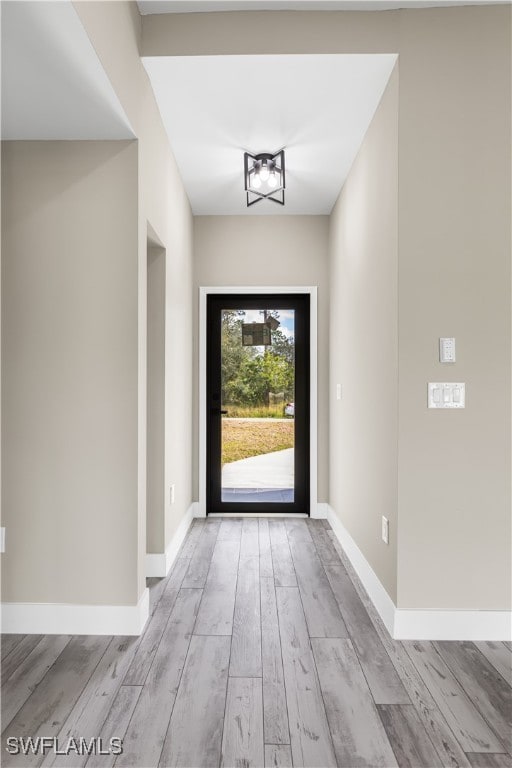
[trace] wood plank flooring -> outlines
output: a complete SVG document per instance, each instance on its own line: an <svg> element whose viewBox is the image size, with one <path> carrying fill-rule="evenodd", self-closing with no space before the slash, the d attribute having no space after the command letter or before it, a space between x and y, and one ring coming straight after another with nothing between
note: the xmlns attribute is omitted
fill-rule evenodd
<svg viewBox="0 0 512 768"><path fill-rule="evenodd" d="M194 521L168 578L149 580L152 614L141 638L3 635L2 640L2 765L6 768L30 765L99 768L175 766L179 768L283 768L343 766L347 768L512 768L512 645L493 642L398 642L391 639L326 521L219 518ZM8 737L55 737L61 749L70 740L101 738L105 754L56 755L52 748L14 756L6 751ZM111 737L124 740L122 755L107 753Z"/></svg>

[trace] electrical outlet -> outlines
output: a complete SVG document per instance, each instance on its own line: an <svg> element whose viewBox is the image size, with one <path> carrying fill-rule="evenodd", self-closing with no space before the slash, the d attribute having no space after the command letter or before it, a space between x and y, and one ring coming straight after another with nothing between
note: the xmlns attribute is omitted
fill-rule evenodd
<svg viewBox="0 0 512 768"><path fill-rule="evenodd" d="M382 516L382 539L385 544L389 544L389 520L384 516Z"/></svg>
<svg viewBox="0 0 512 768"><path fill-rule="evenodd" d="M173 504L175 503L175 485L173 484L171 484L170 489L170 503Z"/></svg>

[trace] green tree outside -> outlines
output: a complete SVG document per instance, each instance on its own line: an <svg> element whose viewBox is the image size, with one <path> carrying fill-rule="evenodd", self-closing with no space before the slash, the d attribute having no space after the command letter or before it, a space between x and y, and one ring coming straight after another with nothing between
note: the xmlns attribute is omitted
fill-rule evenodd
<svg viewBox="0 0 512 768"><path fill-rule="evenodd" d="M227 405L236 405L246 407L268 406L270 393L282 393L285 401L294 399L294 340L287 337L279 328L272 332L272 345L264 349L242 345L242 324L245 312L234 310L224 310L222 314L221 344L222 362L222 404ZM278 312L272 312L273 317L279 317Z"/></svg>

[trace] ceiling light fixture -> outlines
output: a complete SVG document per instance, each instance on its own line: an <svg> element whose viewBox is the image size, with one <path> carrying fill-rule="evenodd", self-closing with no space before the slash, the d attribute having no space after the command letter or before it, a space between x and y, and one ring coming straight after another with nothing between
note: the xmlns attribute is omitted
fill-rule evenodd
<svg viewBox="0 0 512 768"><path fill-rule="evenodd" d="M244 176L248 207L261 200L266 199L284 205L285 172L284 149L275 154L265 153L254 155L244 152Z"/></svg>

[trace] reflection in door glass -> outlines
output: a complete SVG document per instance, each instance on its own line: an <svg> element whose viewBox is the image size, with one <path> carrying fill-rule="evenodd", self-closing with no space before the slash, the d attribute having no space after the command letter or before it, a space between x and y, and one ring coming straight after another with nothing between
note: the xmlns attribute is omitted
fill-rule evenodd
<svg viewBox="0 0 512 768"><path fill-rule="evenodd" d="M295 332L295 310L241 310L225 309L221 315L221 342L222 410L227 412L222 419L222 502L294 502L294 496Z"/></svg>

